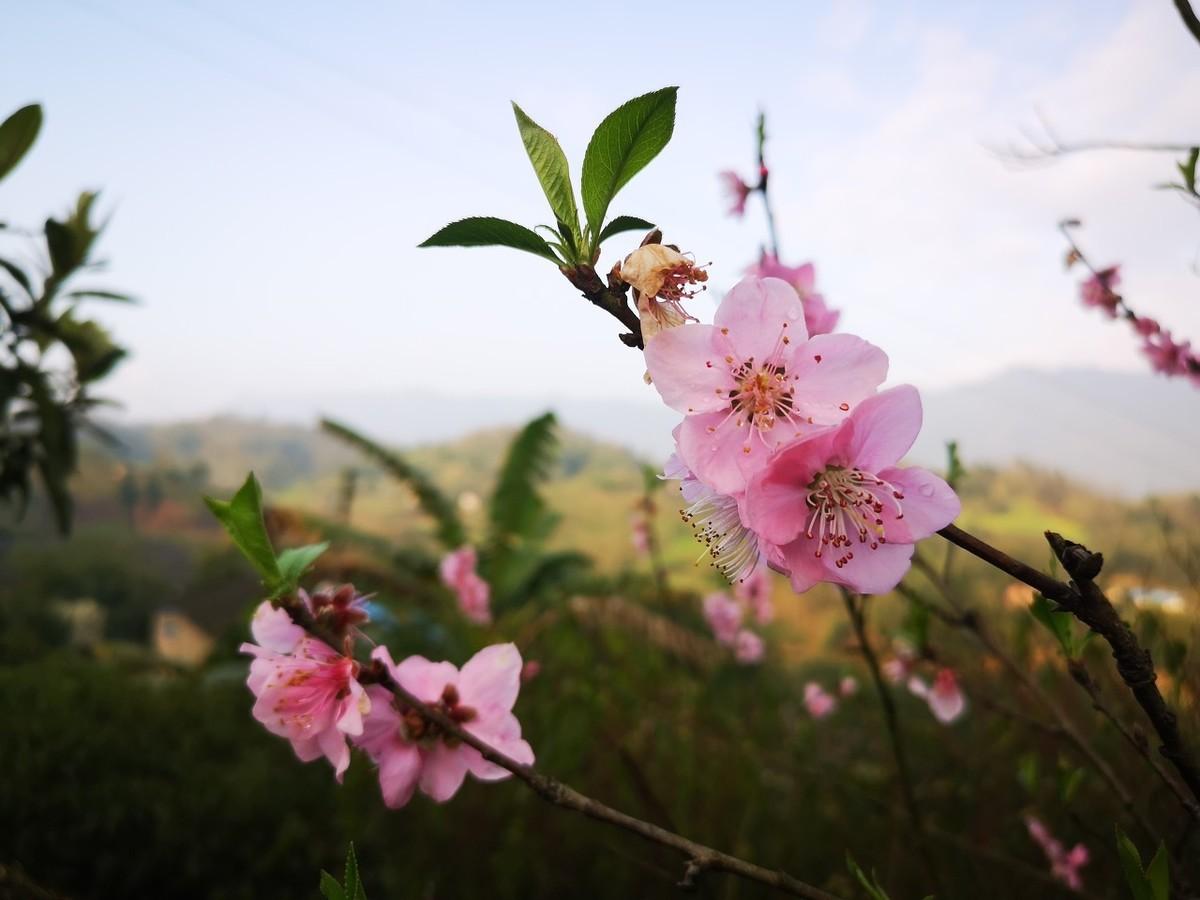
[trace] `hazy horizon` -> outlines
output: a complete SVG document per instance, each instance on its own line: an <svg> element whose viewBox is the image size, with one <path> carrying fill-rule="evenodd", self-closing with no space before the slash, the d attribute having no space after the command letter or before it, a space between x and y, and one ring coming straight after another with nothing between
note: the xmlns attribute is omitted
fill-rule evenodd
<svg viewBox="0 0 1200 900"><path fill-rule="evenodd" d="M862 1L807 8L767 4L778 27L763 29L717 4L696 4L682 38L677 15L665 8L615 4L602 23L583 8L557 8L552 22L481 4L416 12L370 5L254 7L231 3L56 1L15 10L13 45L0 63L0 105L44 102L48 121L36 149L0 189L12 222L30 225L66 206L79 188L99 187L112 223L100 246L113 268L88 282L129 291L145 301L138 308L92 307L133 354L103 386L133 420L210 415L245 397L383 391L641 398L642 361L615 340L616 328L541 260L504 250L417 250L414 245L445 222L469 214L493 214L532 224L546 217L511 117L510 97L561 138L576 171L590 130L605 113L631 95L670 83L681 85L676 136L662 156L618 198L613 210L648 217L711 266L713 291L693 304L702 320L757 252L764 226L753 201L745 222L725 217L716 172L752 169L752 120L760 104L769 114L772 179L785 259L816 261L819 287L844 314L843 327L888 349L892 380L930 388L969 382L1017 366L1147 369L1129 332L1080 307L1054 223L1070 214L1085 220L1082 242L1099 263L1121 261L1129 299L1183 335L1200 335L1192 209L1150 186L1171 176L1173 160L1161 155L1084 154L1032 170L1013 171L988 150L1035 126L1039 109L1063 136L1195 140L1178 123L1199 122L1200 63L1170 4L1145 0L996 9L986 5L894 7ZM643 61L589 77L551 78L535 50L547 47L551 30L595 34ZM618 239L605 249L604 266L630 247Z"/></svg>

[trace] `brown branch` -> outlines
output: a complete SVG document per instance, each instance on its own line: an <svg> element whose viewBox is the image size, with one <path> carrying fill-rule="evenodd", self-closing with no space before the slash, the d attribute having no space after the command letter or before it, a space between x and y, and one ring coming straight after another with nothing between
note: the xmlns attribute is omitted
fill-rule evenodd
<svg viewBox="0 0 1200 900"><path fill-rule="evenodd" d="M628 346L640 349L644 347L640 319L637 312L629 306L626 294L627 286L610 277L607 284L601 279L593 265L588 264L572 267L566 266L559 268L563 274L590 302L610 314L628 329L628 333L619 334L620 340Z"/></svg>
<svg viewBox="0 0 1200 900"><path fill-rule="evenodd" d="M1174 0L1174 4L1185 26L1191 35L1200 43L1200 20L1192 8L1188 0Z"/></svg>
<svg viewBox="0 0 1200 900"><path fill-rule="evenodd" d="M1059 560L1074 580L1069 584L1055 579L1013 558L953 524L939 531L941 535L985 562L1009 574L1043 594L1103 637L1110 647L1119 673L1150 721L1161 742L1160 753L1173 764L1195 799L1200 802L1200 770L1190 749L1184 744L1175 714L1167 705L1156 685L1156 677L1150 653L1141 648L1134 634L1093 580L1102 567L1102 557L1049 531L1046 536ZM1014 662L1012 671L1028 683L1033 684L1023 669Z"/></svg>
<svg viewBox="0 0 1200 900"><path fill-rule="evenodd" d="M1099 574L1103 561L1101 554L1091 552L1085 547L1048 530L1046 538L1055 554L1072 578L1077 600L1063 607L1106 640L1110 647L1119 673L1150 721L1161 742L1159 752L1173 764L1196 800L1200 802L1200 767L1182 738L1175 713L1168 707L1156 684L1156 674L1150 652L1142 649L1130 626L1122 620L1109 599L1093 580Z"/></svg>
<svg viewBox="0 0 1200 900"><path fill-rule="evenodd" d="M923 863L928 877L937 885L940 877L929 846L924 822L916 796L894 701L883 677L878 659L868 637L863 599L842 586L841 591L846 609L881 703L885 722L896 764L906 810L917 837Z"/></svg>
<svg viewBox="0 0 1200 900"><path fill-rule="evenodd" d="M462 728L460 723L422 702L393 680L385 666L376 660L361 669L357 680L362 684L378 684L390 690L405 706L414 710L445 733L478 751L484 759L510 772L541 797L554 805L578 812L588 817L614 826L680 853L685 858L685 872L679 886L686 888L694 887L698 878L706 871L724 872L774 888L784 893L810 900L842 900L835 896L779 870L771 870L691 840L667 829L631 816L591 798L565 784L511 758ZM295 622L311 634L334 647L346 645L348 637L336 633L314 618L304 605L290 596L279 601Z"/></svg>

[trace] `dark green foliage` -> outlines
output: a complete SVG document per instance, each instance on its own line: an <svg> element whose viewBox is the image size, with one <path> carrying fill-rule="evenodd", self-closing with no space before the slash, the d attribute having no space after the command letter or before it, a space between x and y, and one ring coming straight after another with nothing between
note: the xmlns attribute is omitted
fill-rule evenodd
<svg viewBox="0 0 1200 900"><path fill-rule="evenodd" d="M439 539L447 549L457 548L466 542L465 532L453 504L422 472L411 465L405 459L345 425L325 418L320 425L326 432L354 446L396 478L406 484L412 489L422 508L434 521Z"/></svg>
<svg viewBox="0 0 1200 900"><path fill-rule="evenodd" d="M66 283L92 266L91 253L103 227L91 222L96 193L82 192L74 208L61 219L50 218L45 221L41 244L47 263L30 268L8 258L0 260L0 503L14 505L20 514L28 503L35 471L40 477L61 532L69 531L74 508L66 483L78 464L77 431L99 401L88 392L91 385L108 375L125 354L97 322L78 317L78 302L87 299L128 300L125 296L88 287L65 292ZM26 107L0 125L0 178L12 169L32 144L41 122L40 107ZM56 345L66 350L70 365L54 364ZM35 272L43 266L48 273L43 279Z"/></svg>
<svg viewBox="0 0 1200 900"><path fill-rule="evenodd" d="M537 486L548 477L554 458L557 442L555 431L557 423L553 413L547 413L528 423L518 434L510 445L489 503L490 547L499 550L542 536L550 529L549 513Z"/></svg>

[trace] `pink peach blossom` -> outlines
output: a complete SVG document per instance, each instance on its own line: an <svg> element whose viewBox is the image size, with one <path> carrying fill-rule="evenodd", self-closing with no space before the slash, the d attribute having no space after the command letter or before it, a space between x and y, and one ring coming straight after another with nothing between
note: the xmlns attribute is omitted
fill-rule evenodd
<svg viewBox="0 0 1200 900"><path fill-rule="evenodd" d="M1113 290L1120 282L1119 266L1114 266L1095 273L1081 284L1080 289L1081 300L1085 306L1099 308L1112 318L1116 318L1120 297Z"/></svg>
<svg viewBox="0 0 1200 900"><path fill-rule="evenodd" d="M522 661L517 648L512 643L488 646L472 657L460 670L448 662L432 662L417 655L395 664L386 647L377 647L371 656L385 666L394 681L418 699L460 723L463 729L519 763L530 765L535 758L529 744L521 738L520 724L512 712L519 690ZM485 760L477 750L448 735L381 686L373 685L368 688L373 705L356 742L378 766L381 789L386 804L393 809L407 804L417 788L437 802L445 802L455 794L469 771L478 780L493 781L510 777L510 772Z"/></svg>
<svg viewBox="0 0 1200 900"><path fill-rule="evenodd" d="M1193 376L1200 375L1200 360L1191 349L1190 341L1177 342L1167 330L1160 331L1146 337L1142 349L1154 370L1159 373L1171 376Z"/></svg>
<svg viewBox="0 0 1200 900"><path fill-rule="evenodd" d="M666 404L686 415L678 433L678 453L688 468L712 490L729 495L742 493L748 480L766 464L773 451L800 436L816 433L820 426L839 422L857 405L875 392L887 373L887 356L878 348L852 335L823 335L808 339L802 306L796 292L779 279L747 277L724 297L712 325L688 324L663 332L646 346L645 357L652 380Z"/></svg>
<svg viewBox="0 0 1200 900"><path fill-rule="evenodd" d="M242 643L240 650L255 657L251 663L247 684L256 698L253 716L272 733L288 739L300 760L310 761L324 755L334 767L339 783L349 763L350 753L345 738L362 734L363 716L370 711L370 700L357 680L358 666L353 660L340 654L323 642L308 636L280 609L274 609L265 601L256 611L251 627L256 643Z"/></svg>
<svg viewBox="0 0 1200 900"><path fill-rule="evenodd" d="M718 592L706 596L702 603L704 616L715 638L718 642L727 646L734 646L743 616L742 607L726 594Z"/></svg>
<svg viewBox="0 0 1200 900"><path fill-rule="evenodd" d="M734 647L735 659L743 665L748 665L760 663L765 655L765 643L761 637L749 629L741 629L736 635L733 643Z"/></svg>
<svg viewBox="0 0 1200 900"><path fill-rule="evenodd" d="M635 512L630 517L631 542L636 552L643 556L648 555L650 551L650 537L649 528L644 512Z"/></svg>
<svg viewBox="0 0 1200 900"><path fill-rule="evenodd" d="M817 720L824 719L834 711L838 701L817 683L809 681L804 688L803 702L810 715Z"/></svg>
<svg viewBox="0 0 1200 900"><path fill-rule="evenodd" d="M815 288L815 269L812 263L806 263L795 267L784 265L772 254L764 252L758 263L745 270L747 274L762 278L772 277L781 279L789 283L801 298L807 327L810 337L835 332L840 317L840 311L829 308L822 294L818 293Z"/></svg>
<svg viewBox="0 0 1200 900"><path fill-rule="evenodd" d="M444 584L456 594L460 610L469 621L478 624L485 625L491 623L490 600L490 585L476 573L477 556L472 546L465 546L446 555L441 562L439 568L440 577Z"/></svg>
<svg viewBox="0 0 1200 900"><path fill-rule="evenodd" d="M857 679L850 675L846 675L841 680L839 684L839 694L844 698L852 696L856 694L858 690L858 684Z"/></svg>
<svg viewBox="0 0 1200 900"><path fill-rule="evenodd" d="M965 711L966 699L958 684L957 678L953 670L943 667L937 672L932 688L920 677L914 675L910 678L908 688L913 694L925 700L934 716L943 724L950 724L959 718Z"/></svg>
<svg viewBox="0 0 1200 900"><path fill-rule="evenodd" d="M648 345L658 333L697 320L684 309L682 303L705 289L703 283L707 281L708 275L705 269L673 247L660 244L644 244L627 256L615 271L620 279L634 288L634 298L639 314L643 340Z"/></svg>
<svg viewBox="0 0 1200 900"><path fill-rule="evenodd" d="M960 512L959 498L943 480L924 469L895 467L917 436L922 419L920 399L915 387L901 386L864 399L845 421L834 427L804 436L779 451L750 482L745 497L745 518L760 539L779 547L795 590L801 592L824 580L845 586L861 593L876 594L890 592L908 570L916 543L951 522Z"/></svg>
<svg viewBox="0 0 1200 900"><path fill-rule="evenodd" d="M1025 822L1030 836L1043 850L1051 867L1051 875L1076 893L1082 890L1083 882L1079 870L1089 862L1090 855L1086 846L1078 843L1068 852L1062 843L1052 835L1047 827L1034 816L1026 816Z"/></svg>
<svg viewBox="0 0 1200 900"><path fill-rule="evenodd" d="M533 659L525 661L521 669L520 678L522 685L533 680L541 673L542 665L539 660Z"/></svg>
<svg viewBox="0 0 1200 900"><path fill-rule="evenodd" d="M731 170L725 170L718 174L729 204L727 211L728 215L740 218L744 215L748 197L753 189L735 172Z"/></svg>

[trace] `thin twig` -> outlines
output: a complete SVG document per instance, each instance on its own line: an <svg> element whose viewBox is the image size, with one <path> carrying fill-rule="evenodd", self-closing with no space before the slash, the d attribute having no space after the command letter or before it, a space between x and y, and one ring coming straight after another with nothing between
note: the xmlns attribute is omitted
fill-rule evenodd
<svg viewBox="0 0 1200 900"><path fill-rule="evenodd" d="M1099 572L1103 557L1048 531L1046 537L1060 561L1074 580L1071 584L1064 583L1010 556L951 524L937 533L978 558L1034 588L1102 636L1111 648L1120 675L1135 697L1161 740L1160 753L1174 765L1195 799L1200 801L1200 769L1191 750L1184 744L1174 712L1169 708L1155 684L1156 676L1150 654L1141 647L1129 626L1122 621L1109 600L1092 580ZM1014 673L1031 682L1024 670L1014 664Z"/></svg>
<svg viewBox="0 0 1200 900"><path fill-rule="evenodd" d="M883 677L878 659L870 642L866 627L865 606L862 598L843 587L841 591L846 610L855 632L861 652L866 662L880 700L901 786L904 803L918 841L923 863L928 876L935 885L939 883L939 874L930 849L921 810L916 798L913 782L894 701Z"/></svg>
<svg viewBox="0 0 1200 900"><path fill-rule="evenodd" d="M1099 686L1088 671L1081 660L1073 659L1067 664L1072 677L1088 695L1095 710L1101 713L1140 755L1145 759L1162 781L1175 796L1193 820L1200 821L1200 804L1188 796L1185 791L1165 769L1159 759L1150 754L1144 735L1134 734L1101 699Z"/></svg>
<svg viewBox="0 0 1200 900"><path fill-rule="evenodd" d="M799 880L784 872L765 868L691 840L667 829L624 813L583 794L567 785L509 757L461 727L460 723L421 701L392 679L387 668L376 660L359 670L358 681L362 684L378 684L389 690L405 707L413 710L447 734L478 751L484 759L508 771L551 804L581 813L588 817L617 827L682 854L685 861L685 872L679 886L687 888L694 887L698 878L707 871L724 872L774 888L788 894L810 900L841 900L834 895ZM294 598L284 598L280 602L295 622L312 634L334 647L342 646L345 639L317 622L305 606Z"/></svg>

